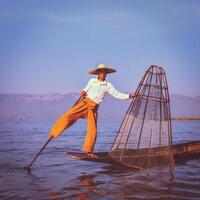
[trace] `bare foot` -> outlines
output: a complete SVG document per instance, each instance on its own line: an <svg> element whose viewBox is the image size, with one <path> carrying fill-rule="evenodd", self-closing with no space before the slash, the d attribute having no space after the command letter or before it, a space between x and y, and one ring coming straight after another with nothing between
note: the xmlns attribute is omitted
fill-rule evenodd
<svg viewBox="0 0 200 200"><path fill-rule="evenodd" d="M90 152L89 151L86 155L88 156L86 157L93 158L97 158L97 155L94 154Z"/></svg>

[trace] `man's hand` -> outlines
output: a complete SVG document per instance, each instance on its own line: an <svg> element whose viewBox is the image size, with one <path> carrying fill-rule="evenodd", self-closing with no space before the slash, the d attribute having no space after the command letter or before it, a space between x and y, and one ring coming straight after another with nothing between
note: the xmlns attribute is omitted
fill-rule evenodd
<svg viewBox="0 0 200 200"><path fill-rule="evenodd" d="M129 96L129 98L132 98L136 96L135 93L130 93Z"/></svg>
<svg viewBox="0 0 200 200"><path fill-rule="evenodd" d="M87 93L85 91L81 91L79 96L82 97L86 96Z"/></svg>

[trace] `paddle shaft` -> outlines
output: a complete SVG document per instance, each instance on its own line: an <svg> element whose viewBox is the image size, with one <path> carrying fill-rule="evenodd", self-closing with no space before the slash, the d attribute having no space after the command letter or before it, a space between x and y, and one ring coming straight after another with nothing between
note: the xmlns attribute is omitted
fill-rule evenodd
<svg viewBox="0 0 200 200"><path fill-rule="evenodd" d="M50 137L44 145L33 159L32 161L28 166L27 168L29 171L32 165L42 152L48 144L52 139L54 137ZM72 107L74 107L82 98L82 97L81 95Z"/></svg>

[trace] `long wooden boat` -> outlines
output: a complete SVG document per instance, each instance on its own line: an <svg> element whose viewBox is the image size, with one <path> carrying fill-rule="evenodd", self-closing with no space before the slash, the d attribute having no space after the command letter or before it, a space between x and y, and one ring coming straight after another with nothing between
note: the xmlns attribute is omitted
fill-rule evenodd
<svg viewBox="0 0 200 200"><path fill-rule="evenodd" d="M200 158L200 141L193 141L191 142L184 143L178 144L174 144L173 147L173 151L175 162L176 163L183 162L187 160L192 159ZM67 152L68 156L76 159L83 160L91 161L95 162L110 163L114 164L116 161L112 159L109 155L109 152L101 152L93 153L97 156L94 158L88 157L87 155L83 153L73 152ZM163 148L163 151L165 151L165 148Z"/></svg>

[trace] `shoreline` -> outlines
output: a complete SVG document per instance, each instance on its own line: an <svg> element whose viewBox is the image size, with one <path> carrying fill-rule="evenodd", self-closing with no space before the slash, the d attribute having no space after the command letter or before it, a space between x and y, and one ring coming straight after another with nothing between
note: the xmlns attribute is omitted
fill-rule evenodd
<svg viewBox="0 0 200 200"><path fill-rule="evenodd" d="M0 118L0 121L54 121L57 119L55 118L56 119L52 118L48 119L36 118L6 118L8 119L4 118ZM200 119L200 117L173 117L172 115L171 120L174 121L199 121ZM124 118L111 118L113 119L106 118L102 117L104 118L99 118L99 121L120 121Z"/></svg>
<svg viewBox="0 0 200 200"><path fill-rule="evenodd" d="M200 117L171 117L171 120L184 121L186 121L193 120L191 121L200 120Z"/></svg>

